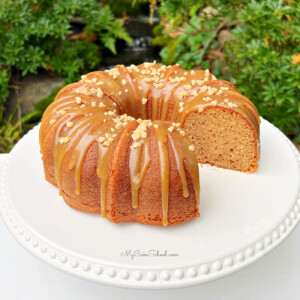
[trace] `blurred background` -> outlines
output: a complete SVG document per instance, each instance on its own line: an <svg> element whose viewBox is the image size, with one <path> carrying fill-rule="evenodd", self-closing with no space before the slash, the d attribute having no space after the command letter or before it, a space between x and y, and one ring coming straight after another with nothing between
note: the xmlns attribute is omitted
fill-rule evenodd
<svg viewBox="0 0 300 300"><path fill-rule="evenodd" d="M237 1L161 0L102 0L0 0L0 152L9 152L15 143L29 130L39 122L45 109L53 100L56 94L63 86L79 79L81 74L94 70L101 70L110 68L117 64L132 65L154 60L167 65L178 63L187 69L209 69L217 77L233 82L257 107L261 116L267 119L283 131L299 148L300 136L300 2L296 0Z"/></svg>

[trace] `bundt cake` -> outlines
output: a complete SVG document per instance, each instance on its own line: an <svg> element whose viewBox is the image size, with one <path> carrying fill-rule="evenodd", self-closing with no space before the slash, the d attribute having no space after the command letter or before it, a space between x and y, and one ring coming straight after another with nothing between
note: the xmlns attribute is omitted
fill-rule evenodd
<svg viewBox="0 0 300 300"><path fill-rule="evenodd" d="M235 86L225 81L216 79L208 70L187 71L179 65L169 66L161 66L155 63L145 63L138 66L133 65L129 67L119 65L110 70L93 72L82 76L81 81L66 86L57 95L54 102L48 107L43 116L40 129L40 144L46 180L59 188L60 193L68 205L79 210L92 213L98 213L115 223L132 222L165 226L183 223L199 216L198 208L200 192L198 163L208 163L224 168L246 172L255 171L259 157L259 115L253 103L242 95Z"/></svg>

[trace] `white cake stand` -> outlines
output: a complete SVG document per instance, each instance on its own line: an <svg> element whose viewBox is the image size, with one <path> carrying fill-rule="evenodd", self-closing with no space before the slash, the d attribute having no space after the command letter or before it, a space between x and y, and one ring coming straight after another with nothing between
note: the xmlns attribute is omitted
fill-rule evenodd
<svg viewBox="0 0 300 300"><path fill-rule="evenodd" d="M160 289L182 287L203 283L230 274L251 264L272 250L286 238L296 226L300 218L300 156L293 144L276 128L267 121L261 120L261 155L260 166L254 174L248 174L206 166L200 167L201 187L201 200L200 209L201 217L182 225L170 227L158 227L136 224L114 224L99 216L76 211L65 204L62 198L58 196L58 189L45 181L39 152L38 135L39 127L35 127L14 147L4 167L1 180L0 209L4 220L14 237L28 250L43 261L56 268L78 277L110 285L135 288Z"/></svg>

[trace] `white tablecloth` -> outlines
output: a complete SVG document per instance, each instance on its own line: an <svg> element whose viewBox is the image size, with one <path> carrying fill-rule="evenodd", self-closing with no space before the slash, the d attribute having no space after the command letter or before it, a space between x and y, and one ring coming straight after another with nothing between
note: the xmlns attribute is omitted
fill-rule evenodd
<svg viewBox="0 0 300 300"><path fill-rule="evenodd" d="M300 225L282 245L253 265L239 272L219 280L198 286L182 289L157 291L123 289L101 285L79 279L63 273L45 264L30 254L18 244L10 234L4 223L0 217L0 300L18 299L27 300L42 299L69 300L84 299L89 300L98 299L120 299L125 300L146 299L203 299L207 300L214 299L235 299L239 300L250 299L275 300L279 299L300 300ZM0 154L0 170L7 155Z"/></svg>

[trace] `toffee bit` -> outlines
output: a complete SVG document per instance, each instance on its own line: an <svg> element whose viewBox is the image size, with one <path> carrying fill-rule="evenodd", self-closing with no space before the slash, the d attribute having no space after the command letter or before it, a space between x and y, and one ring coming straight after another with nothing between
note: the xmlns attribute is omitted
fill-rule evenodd
<svg viewBox="0 0 300 300"><path fill-rule="evenodd" d="M192 86L188 84L189 85L184 85L184 88L186 91L192 88Z"/></svg>
<svg viewBox="0 0 300 300"><path fill-rule="evenodd" d="M100 143L103 143L105 140L105 138L103 137L99 137L98 139Z"/></svg>
<svg viewBox="0 0 300 300"><path fill-rule="evenodd" d="M174 126L170 126L168 129L168 130L170 133L173 132L174 128Z"/></svg>
<svg viewBox="0 0 300 300"><path fill-rule="evenodd" d="M81 104L82 102L81 98L79 97L75 97L76 102L77 104Z"/></svg>
<svg viewBox="0 0 300 300"><path fill-rule="evenodd" d="M189 148L189 150L193 152L194 150L195 152L195 146L194 145L190 145Z"/></svg>
<svg viewBox="0 0 300 300"><path fill-rule="evenodd" d="M70 137L63 137L59 139L59 143L61 144L68 143L70 141Z"/></svg>
<svg viewBox="0 0 300 300"><path fill-rule="evenodd" d="M102 98L103 94L103 91L99 88L97 88L97 96L100 98Z"/></svg>

